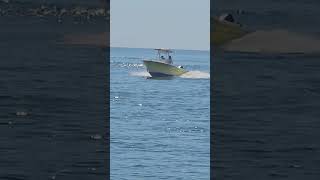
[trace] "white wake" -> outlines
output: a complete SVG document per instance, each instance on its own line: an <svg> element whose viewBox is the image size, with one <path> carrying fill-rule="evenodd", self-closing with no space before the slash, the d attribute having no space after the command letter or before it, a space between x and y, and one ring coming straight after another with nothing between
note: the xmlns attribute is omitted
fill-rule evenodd
<svg viewBox="0 0 320 180"><path fill-rule="evenodd" d="M178 77L192 79L210 79L210 73L206 72L198 71L188 71L188 72ZM136 72L129 72L130 76L145 77L151 77L151 75L146 71L138 71Z"/></svg>
<svg viewBox="0 0 320 180"><path fill-rule="evenodd" d="M224 46L223 48L228 51L252 52L257 53L320 53L320 39L310 36L303 34L292 32L282 29L275 30L262 30L250 33L239 39L232 41Z"/></svg>
<svg viewBox="0 0 320 180"><path fill-rule="evenodd" d="M151 75L146 71L139 71L137 72L131 72L129 73L131 77L132 76L145 77L151 77Z"/></svg>
<svg viewBox="0 0 320 180"><path fill-rule="evenodd" d="M198 79L210 79L210 73L206 72L198 71L190 71L180 76L182 78Z"/></svg>

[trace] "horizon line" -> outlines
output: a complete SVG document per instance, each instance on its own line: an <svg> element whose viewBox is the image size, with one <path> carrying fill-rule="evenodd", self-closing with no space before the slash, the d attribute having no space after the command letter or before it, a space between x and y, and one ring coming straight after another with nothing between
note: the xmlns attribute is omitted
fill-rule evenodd
<svg viewBox="0 0 320 180"><path fill-rule="evenodd" d="M134 47L120 46L108 46L111 48L125 48L140 49L155 49L157 48L149 47ZM178 50L182 50L197 51L209 51L210 53L210 48L206 50L207 49L189 49L175 48L169 48L167 49Z"/></svg>

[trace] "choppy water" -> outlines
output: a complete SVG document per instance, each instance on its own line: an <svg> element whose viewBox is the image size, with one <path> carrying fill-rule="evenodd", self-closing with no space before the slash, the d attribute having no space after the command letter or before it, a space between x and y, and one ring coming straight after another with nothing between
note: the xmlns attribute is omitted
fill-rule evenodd
<svg viewBox="0 0 320 180"><path fill-rule="evenodd" d="M250 29L258 31L232 43L227 49L235 51L239 51L243 53L228 52L211 56L214 70L212 80L213 92L211 97L214 103L212 120L213 150L212 174L215 179L257 179L261 180L280 179L296 180L307 179L317 180L320 176L320 145L319 141L320 133L319 113L320 101L319 91L320 86L319 24L319 1L314 0L292 1L243 0L232 3L225 1L217 1L211 4L215 13L224 12L230 12L234 14L236 19ZM237 14L238 9L244 12Z"/></svg>
<svg viewBox="0 0 320 180"><path fill-rule="evenodd" d="M210 118L210 107L209 100L210 95L209 52L201 51L195 51L177 50L174 56L174 63L182 65L191 72L183 77L179 77L169 80L160 80L146 79L147 73L142 63L142 58L151 58L155 57L155 52L151 49L111 48L111 61L110 68L111 84L110 106L111 120L111 179L205 179L209 179L210 145Z"/></svg>
<svg viewBox="0 0 320 180"><path fill-rule="evenodd" d="M319 56L295 55L274 55L242 53L229 53L222 56L214 57L214 71L216 75L213 79L214 86L212 95L213 103L217 104L213 109L213 147L214 151L212 172L215 178L220 179L299 179L318 179L320 170L318 165L320 161L320 145L319 141L320 133L319 113L318 109L320 105L320 76L319 71L320 65Z"/></svg>
<svg viewBox="0 0 320 180"><path fill-rule="evenodd" d="M108 131L106 120L106 85L107 81L106 52L100 48L84 46L67 46L57 43L67 33L98 31L105 31L105 23L90 25L59 24L47 19L20 17L0 17L0 24L0 110L0 179L12 180L57 179L77 180L82 179L104 179L107 175L107 159L108 153L106 135Z"/></svg>

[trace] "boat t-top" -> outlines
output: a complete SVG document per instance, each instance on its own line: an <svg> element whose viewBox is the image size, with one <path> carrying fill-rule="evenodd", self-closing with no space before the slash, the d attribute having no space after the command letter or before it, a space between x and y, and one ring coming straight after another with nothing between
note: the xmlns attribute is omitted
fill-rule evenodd
<svg viewBox="0 0 320 180"><path fill-rule="evenodd" d="M152 77L162 77L179 76L187 72L184 68L183 70L183 66L177 66L173 65L173 60L171 54L173 51L169 49L165 49L161 48L159 49L155 49L157 52L157 58L153 60L143 60L144 65L146 66L147 70Z"/></svg>

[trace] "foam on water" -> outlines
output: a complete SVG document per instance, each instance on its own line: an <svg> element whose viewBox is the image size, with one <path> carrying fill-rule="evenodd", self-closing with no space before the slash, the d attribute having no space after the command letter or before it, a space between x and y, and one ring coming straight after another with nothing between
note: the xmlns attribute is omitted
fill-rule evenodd
<svg viewBox="0 0 320 180"><path fill-rule="evenodd" d="M118 67L133 68L138 68L143 67L143 64L137 63L120 62L113 61L115 62L111 62L114 66Z"/></svg>
<svg viewBox="0 0 320 180"><path fill-rule="evenodd" d="M197 79L210 79L210 73L206 72L198 71L190 71L186 73L180 76L180 77L184 78Z"/></svg>
<svg viewBox="0 0 320 180"><path fill-rule="evenodd" d="M210 73L206 72L198 71L190 71L180 76L181 78L196 79L210 79ZM146 71L139 71L137 72L129 72L130 76L147 77L151 77L151 75Z"/></svg>
<svg viewBox="0 0 320 180"><path fill-rule="evenodd" d="M234 40L223 47L225 50L230 51L246 52L261 53L320 53L320 39L302 34L282 29L275 30L261 30L250 33L239 39Z"/></svg>
<svg viewBox="0 0 320 180"><path fill-rule="evenodd" d="M111 159L110 163L111 175L111 179L145 179L151 174L150 179L176 179L185 177L190 179L209 179L210 155L209 151L210 147L209 143L210 129L208 125L210 116L209 106L210 104L209 96L210 92L208 80L194 79L183 79L179 77L168 78L164 77L158 78L150 78L150 75L142 63L142 58L117 58L120 57L154 57L154 49L124 48L112 48L111 54L110 83L110 139ZM205 77L200 71L209 72L210 66L210 56L209 52L182 50L177 50L174 59L175 64L184 66L186 70L196 70L200 72L190 72L183 77L193 78L208 77L208 73ZM138 67L131 65L140 64ZM186 176L185 172L190 172ZM196 171L193 169L201 169Z"/></svg>
<svg viewBox="0 0 320 180"><path fill-rule="evenodd" d="M151 75L146 71L138 71L136 72L131 72L129 73L131 77L132 76L145 77L151 77Z"/></svg>

